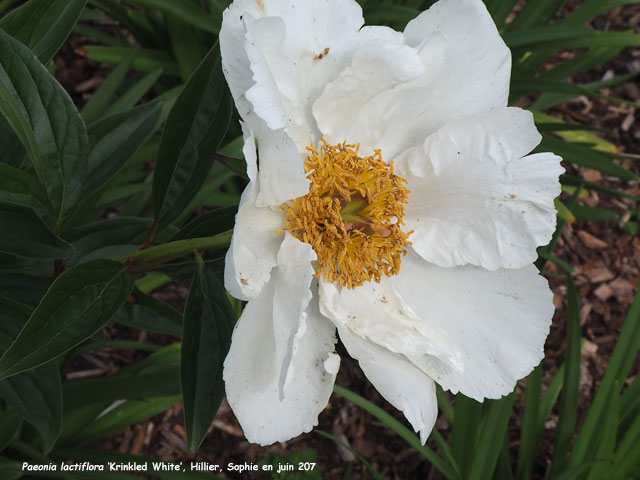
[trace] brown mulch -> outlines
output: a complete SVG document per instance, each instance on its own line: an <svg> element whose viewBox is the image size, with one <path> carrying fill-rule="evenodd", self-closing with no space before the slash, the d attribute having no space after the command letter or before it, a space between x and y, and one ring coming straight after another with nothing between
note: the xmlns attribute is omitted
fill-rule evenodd
<svg viewBox="0 0 640 480"><path fill-rule="evenodd" d="M584 205L604 207L618 212L619 222L575 222L565 228L554 253L575 268L574 278L580 296L580 314L583 338L580 390L580 419L584 415L604 373L640 279L640 237L625 233L622 227L639 209L635 201L595 191L579 201ZM105 450L134 453L160 459L189 462L193 460L223 465L230 463L257 463L261 457L273 453L288 456L291 452L310 448L315 450L322 478L342 478L348 470L352 479L371 478L366 469L350 452L316 433L310 433L284 443L262 448L248 443L227 404L223 402L206 439L198 453L194 457L187 453L181 405L177 405L164 413L125 430L95 445ZM318 429L328 432L356 450L388 479L440 478L425 460L384 425L341 397L334 395L328 407L320 416ZM605 137L619 147L622 153L640 155L640 109L633 106L581 97L553 110L552 114L568 122L596 126L607 130ZM565 356L566 285L563 271L549 261L545 267L555 296L556 314L545 349L544 384L548 384ZM109 71L88 65L85 59L64 51L56 59L58 77L78 102L83 102ZM139 359L141 354L124 350L85 355L83 363L73 365L67 377L104 375ZM365 378L356 363L343 351L342 364L337 383L361 394L406 424L401 414L387 404ZM574 78L577 83L602 80L615 75L640 72L640 49L626 49L617 57L600 68ZM600 17L593 24L598 29L623 30L633 28L637 31L640 20L640 5L628 5ZM639 183L606 176L592 170L566 165L567 171L636 196L640 193ZM543 478L551 457L557 411L549 419L538 453L536 468L537 478ZM107 336L165 344L172 339L109 326ZM629 82L602 93L640 103L640 88L637 83ZM185 289L182 285L159 290L156 295L176 306L184 302ZM517 433L521 420L518 416L523 400L520 392L510 427L513 434L512 453L518 450ZM640 175L639 160L623 160L620 164ZM444 438L451 433L446 419L440 418L437 425ZM228 478L266 478L259 474L245 475L225 473ZM637 361L632 374L639 370Z"/></svg>

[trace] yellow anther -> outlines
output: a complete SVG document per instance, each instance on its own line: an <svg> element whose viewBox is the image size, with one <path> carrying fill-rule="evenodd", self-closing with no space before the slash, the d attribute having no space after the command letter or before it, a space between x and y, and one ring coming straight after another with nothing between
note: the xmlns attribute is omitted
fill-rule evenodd
<svg viewBox="0 0 640 480"><path fill-rule="evenodd" d="M312 145L307 148L310 154L305 164L305 169L311 182L309 193L282 206L286 213L286 228L293 236L311 245L317 254L316 277L325 276L328 280L352 289L370 280L379 282L383 275L391 276L398 273L402 256L406 254L405 248L410 244L408 237L412 232L405 233L401 229L409 191L404 185L407 181L393 173L393 164L383 162L380 150L376 150L372 156L362 157L358 155L359 145L344 144L330 145L323 140L319 151Z"/></svg>

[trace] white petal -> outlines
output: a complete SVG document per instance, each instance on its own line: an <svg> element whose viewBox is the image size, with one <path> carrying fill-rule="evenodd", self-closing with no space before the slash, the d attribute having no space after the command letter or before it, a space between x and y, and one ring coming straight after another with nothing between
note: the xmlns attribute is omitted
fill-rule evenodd
<svg viewBox="0 0 640 480"><path fill-rule="evenodd" d="M358 336L347 328L339 328L340 338L351 356L359 361L359 365L369 380L384 398L395 407L403 412L405 416L416 432L419 432L422 444L424 445L435 423L438 413L434 382L405 358Z"/></svg>
<svg viewBox="0 0 640 480"><path fill-rule="evenodd" d="M429 318L448 334L461 354L464 368L462 372L452 368L438 358L428 355L410 357L413 362L445 389L458 392L480 401L484 398L498 398L512 391L517 380L527 375L543 359L543 348L554 312L553 297L546 280L531 266L521 269L507 269L492 271L470 266L443 268L432 265L411 252L403 259L400 274L391 279L394 286L409 306L422 318Z"/></svg>
<svg viewBox="0 0 640 480"><path fill-rule="evenodd" d="M391 159L407 148L418 145L428 135L449 121L507 105L511 61L510 52L502 40L490 16L481 0L441 0L408 24L404 32L404 45L414 50L426 70L417 80L408 75L402 83L389 84L387 69L396 62L394 58L379 59L378 65L368 65L368 70L377 73L366 78L353 69L348 69L335 81L326 88L322 96L317 100L314 112L322 131L332 142L345 140L360 143L365 152L380 147L384 159ZM349 95L363 89L368 95ZM340 110L328 108L332 105L340 104ZM380 56L393 54L390 48L387 54L381 51ZM409 55L402 55L408 61Z"/></svg>
<svg viewBox="0 0 640 480"><path fill-rule="evenodd" d="M257 297L265 285L269 280L272 268L276 265L276 257L284 236L275 232L285 225L283 212L265 207L256 206L258 185L254 135L248 125L242 124L243 132L245 139L243 150L247 165L247 173L250 180L241 197L230 247L226 253L224 281L226 289L235 297L242 300L249 300Z"/></svg>
<svg viewBox="0 0 640 480"><path fill-rule="evenodd" d="M423 145L403 153L395 162L398 172L408 180L409 198L405 219L406 229L415 231L410 238L413 247L424 259L441 266L472 264L492 270L500 268L520 268L535 261L537 247L548 243L555 229L556 215L553 200L560 192L559 175L564 171L560 164L561 158L549 153L524 156L536 146L541 138L535 127L531 113L515 108L504 108L493 112L449 123L427 139Z"/></svg>
<svg viewBox="0 0 640 480"><path fill-rule="evenodd" d="M264 445L287 440L311 429L317 424L317 417L327 404L336 375L325 370L323 363L332 357L335 343L335 327L319 314L316 302L309 303L311 296L309 289L313 273L310 262L315 257L309 246L288 236L278 256L279 263L271 280L258 298L248 303L233 332L231 348L224 364L224 377L228 400L249 441Z"/></svg>
<svg viewBox="0 0 640 480"><path fill-rule="evenodd" d="M368 282L354 289L342 288L321 278L319 291L321 313L330 319L339 327L348 329L363 338L371 341L393 352L405 355L421 355L427 353L437 357L454 368L461 368L461 361L451 338L430 318L419 318L395 290L388 278L384 277L380 283Z"/></svg>
<svg viewBox="0 0 640 480"><path fill-rule="evenodd" d="M329 142L335 144L346 140L351 141L355 140L360 143L364 153L368 153L376 147L380 146L376 142L386 133L388 126L385 122L367 120L366 131L358 131L361 120L362 110L372 102L376 102L379 96L387 94L397 87L417 79L425 74L425 67L416 50L397 42L398 37L381 39L371 38L356 50L351 66L341 74L340 79L328 85L323 94L314 105L313 113L324 136ZM367 30L367 37L371 37L373 33L380 33L383 37L387 37L387 30Z"/></svg>
<svg viewBox="0 0 640 480"><path fill-rule="evenodd" d="M321 92L326 83L336 78L349 62L356 43L356 36L363 22L361 9L357 3L349 0L333 0L320 2L316 0L299 0L295 3L276 0L236 0L224 13L220 39L224 70L242 116L249 103L272 130L286 128L302 152L318 134L311 112L311 105Z"/></svg>
<svg viewBox="0 0 640 480"><path fill-rule="evenodd" d="M256 136L259 141L258 149L259 157L259 192L256 199L256 206L273 206L277 207L291 199L306 195L309 189L309 181L304 170L304 157L299 153L295 143L284 129L270 130L261 119L253 117L253 123L256 129Z"/></svg>

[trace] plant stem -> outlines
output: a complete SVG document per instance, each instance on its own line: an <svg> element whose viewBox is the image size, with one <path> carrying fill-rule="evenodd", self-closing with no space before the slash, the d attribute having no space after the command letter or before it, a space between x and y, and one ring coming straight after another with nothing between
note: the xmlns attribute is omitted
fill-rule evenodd
<svg viewBox="0 0 640 480"><path fill-rule="evenodd" d="M128 267L131 271L142 271L161 264L173 259L198 251L227 247L230 242L233 231L232 229L210 237L204 237L181 240L148 248L120 258L119 260L127 263Z"/></svg>

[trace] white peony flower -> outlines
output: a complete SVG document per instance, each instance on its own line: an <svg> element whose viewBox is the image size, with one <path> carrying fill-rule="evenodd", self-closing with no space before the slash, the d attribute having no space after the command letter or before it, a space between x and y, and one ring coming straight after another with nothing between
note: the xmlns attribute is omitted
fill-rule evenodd
<svg viewBox="0 0 640 480"><path fill-rule="evenodd" d="M225 285L232 295L249 302L236 326L224 368L227 396L248 440L262 444L284 441L312 429L329 399L340 361L334 352L336 328L345 347L383 397L402 411L424 443L438 415L434 382L478 400L503 397L540 362L554 309L548 284L533 267L537 246L547 244L555 228L554 197L559 194L560 158L550 153L527 155L541 140L529 112L507 106L511 56L481 0L442 0L410 22L402 34L386 27L364 26L361 9L354 0L236 0L225 12L220 38L224 72L243 122L244 150L250 181L242 196L231 245L226 258Z"/></svg>

